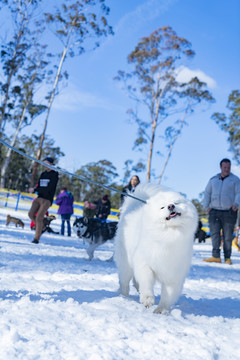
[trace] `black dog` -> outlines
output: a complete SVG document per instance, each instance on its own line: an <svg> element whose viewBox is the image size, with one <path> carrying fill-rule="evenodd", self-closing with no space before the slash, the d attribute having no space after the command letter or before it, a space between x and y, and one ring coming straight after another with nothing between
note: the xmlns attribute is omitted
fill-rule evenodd
<svg viewBox="0 0 240 360"><path fill-rule="evenodd" d="M198 226L197 230L195 234L195 239L199 239L198 240L199 243L203 242L205 243L207 237L208 237L205 231L203 229L202 231L202 226L203 226L201 221L199 220Z"/></svg>
<svg viewBox="0 0 240 360"><path fill-rule="evenodd" d="M92 260L96 248L107 241L113 239L115 235L117 227L118 222L105 222L103 223L94 218L89 219L86 217L80 217L75 220L73 224L73 228L79 238L82 238L89 243L89 248L88 246L87 252L89 256L89 260Z"/></svg>

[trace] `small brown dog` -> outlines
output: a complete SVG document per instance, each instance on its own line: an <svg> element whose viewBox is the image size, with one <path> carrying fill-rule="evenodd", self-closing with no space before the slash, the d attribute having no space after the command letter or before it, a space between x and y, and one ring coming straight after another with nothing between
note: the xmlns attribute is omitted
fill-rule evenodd
<svg viewBox="0 0 240 360"><path fill-rule="evenodd" d="M24 224L23 221L18 218L10 216L11 215L7 215L6 224L7 225L9 225L10 222L16 223L15 224L16 227L19 226L23 228L24 228Z"/></svg>
<svg viewBox="0 0 240 360"><path fill-rule="evenodd" d="M43 234L45 231L51 233L59 234L59 232L56 232L50 227L51 221L55 220L57 218L53 215L47 215L49 216L45 216L43 220L43 224L44 224L42 232Z"/></svg>
<svg viewBox="0 0 240 360"><path fill-rule="evenodd" d="M56 219L57 218L53 215L48 215L50 216L45 216L43 220L43 222L45 226L49 226L51 222L52 221Z"/></svg>

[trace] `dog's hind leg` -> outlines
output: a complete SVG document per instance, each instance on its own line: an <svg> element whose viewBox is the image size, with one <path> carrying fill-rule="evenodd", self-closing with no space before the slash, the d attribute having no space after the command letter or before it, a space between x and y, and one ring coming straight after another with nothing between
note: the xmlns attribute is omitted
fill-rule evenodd
<svg viewBox="0 0 240 360"><path fill-rule="evenodd" d="M126 251L122 246L123 245L117 243L115 249L114 258L117 265L119 278L119 293L125 296L129 296L129 285L130 281L133 276L133 271L130 265L127 258Z"/></svg>
<svg viewBox="0 0 240 360"><path fill-rule="evenodd" d="M130 281L133 276L133 273L131 268L130 267L126 267L123 269L119 270L119 285L120 285L119 289L119 293L125 296L129 296L129 285Z"/></svg>
<svg viewBox="0 0 240 360"><path fill-rule="evenodd" d="M139 285L134 276L133 279L133 284L137 291L139 292Z"/></svg>
<svg viewBox="0 0 240 360"><path fill-rule="evenodd" d="M128 262L126 262L124 267L123 265L119 270L119 284L120 286L119 291L122 295L127 296L129 296L129 283L133 276L133 271L131 267L129 266Z"/></svg>

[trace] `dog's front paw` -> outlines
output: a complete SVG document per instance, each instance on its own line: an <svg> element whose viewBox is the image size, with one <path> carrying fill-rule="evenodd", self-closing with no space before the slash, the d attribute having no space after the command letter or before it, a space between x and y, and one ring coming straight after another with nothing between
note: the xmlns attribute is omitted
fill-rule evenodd
<svg viewBox="0 0 240 360"><path fill-rule="evenodd" d="M157 308L152 312L157 314L168 315L169 314L169 310L165 309L161 308L163 307L158 306L157 307Z"/></svg>
<svg viewBox="0 0 240 360"><path fill-rule="evenodd" d="M154 296L150 295L141 295L140 298L140 302L147 308L151 307L154 303Z"/></svg>

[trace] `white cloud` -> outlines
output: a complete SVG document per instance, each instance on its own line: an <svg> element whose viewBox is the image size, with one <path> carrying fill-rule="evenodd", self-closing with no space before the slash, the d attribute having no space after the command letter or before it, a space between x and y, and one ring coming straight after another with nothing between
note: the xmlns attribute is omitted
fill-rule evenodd
<svg viewBox="0 0 240 360"><path fill-rule="evenodd" d="M114 109L117 105L112 104L110 100L106 98L102 98L101 96L86 92L77 89L72 85L59 94L56 98L53 104L53 107L58 110L69 111L76 111L83 107L88 108L99 108L107 110L111 110L114 106Z"/></svg>
<svg viewBox="0 0 240 360"><path fill-rule="evenodd" d="M132 11L128 13L124 16L121 19L115 29L116 33L118 33L118 30L123 27L126 28L126 23L128 23L128 26L136 28L136 26L141 25L144 23L147 23L158 17L161 13L162 14L168 10L170 6L172 6L177 0L148 0L142 4L138 6Z"/></svg>
<svg viewBox="0 0 240 360"><path fill-rule="evenodd" d="M198 77L199 80L206 83L207 84L209 88L216 88L216 81L212 78L204 73L203 71L198 69L196 70L191 70L188 68L184 66L181 66L178 70L177 80L180 82L186 82L190 81L193 77Z"/></svg>

